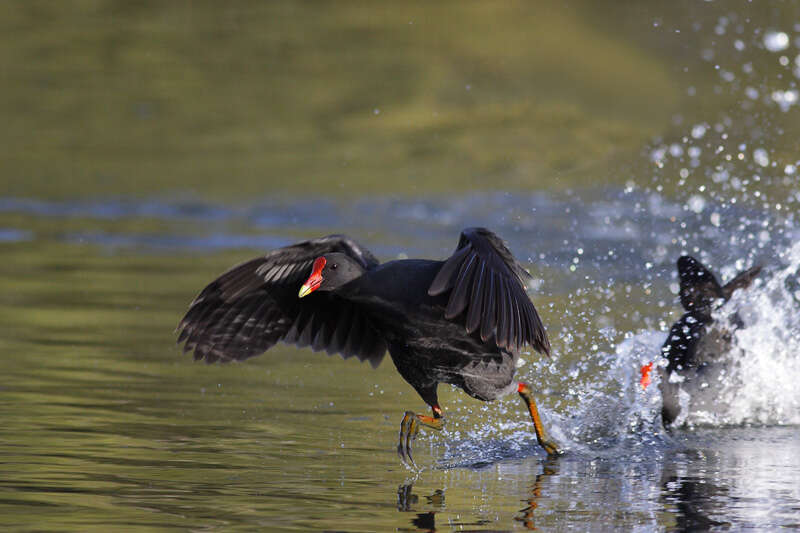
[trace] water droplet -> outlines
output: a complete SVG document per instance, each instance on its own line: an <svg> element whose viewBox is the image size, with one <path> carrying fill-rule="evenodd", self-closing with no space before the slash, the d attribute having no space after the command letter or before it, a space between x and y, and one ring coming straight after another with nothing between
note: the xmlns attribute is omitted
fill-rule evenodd
<svg viewBox="0 0 800 533"><path fill-rule="evenodd" d="M764 35L764 44L767 49L772 52L778 52L786 49L789 45L789 37L785 32L769 31Z"/></svg>
<svg viewBox="0 0 800 533"><path fill-rule="evenodd" d="M691 134L693 138L698 139L702 138L705 134L707 130L707 129L706 125L702 124L698 124L693 127L691 131Z"/></svg>
<svg viewBox="0 0 800 533"><path fill-rule="evenodd" d="M769 156L766 150L762 148L759 148L753 151L753 158L756 163L761 166L764 167L768 166L770 161Z"/></svg>
<svg viewBox="0 0 800 533"><path fill-rule="evenodd" d="M696 213L699 213L703 211L706 205L706 201L704 197L700 195L693 195L688 199L687 204L688 209Z"/></svg>

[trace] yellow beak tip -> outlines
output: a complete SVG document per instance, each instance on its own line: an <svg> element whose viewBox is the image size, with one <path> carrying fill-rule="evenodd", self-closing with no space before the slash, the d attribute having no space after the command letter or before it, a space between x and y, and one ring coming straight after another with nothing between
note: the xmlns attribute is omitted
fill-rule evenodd
<svg viewBox="0 0 800 533"><path fill-rule="evenodd" d="M311 291L310 287L306 285L302 285L299 291L298 296L299 298L303 298L303 297L308 295Z"/></svg>

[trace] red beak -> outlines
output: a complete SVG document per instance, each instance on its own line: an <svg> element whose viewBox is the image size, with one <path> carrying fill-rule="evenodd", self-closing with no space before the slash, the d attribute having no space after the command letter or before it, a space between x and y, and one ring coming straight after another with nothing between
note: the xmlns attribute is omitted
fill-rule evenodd
<svg viewBox="0 0 800 533"><path fill-rule="evenodd" d="M321 273L326 264L326 259L323 257L319 257L314 262L311 275L301 287L298 296L300 298L304 297L318 289L323 280Z"/></svg>

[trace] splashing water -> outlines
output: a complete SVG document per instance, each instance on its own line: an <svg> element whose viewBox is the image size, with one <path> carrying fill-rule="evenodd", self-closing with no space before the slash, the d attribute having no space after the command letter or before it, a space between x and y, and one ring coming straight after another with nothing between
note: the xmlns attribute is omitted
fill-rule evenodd
<svg viewBox="0 0 800 533"><path fill-rule="evenodd" d="M800 243L796 243L784 254L785 266L763 276L763 281L750 290L737 291L727 306L718 310L715 319L730 326L731 316L737 315L745 325L733 332L733 348L727 355L729 372L719 391L718 398L721 409L714 413L691 413L688 422L718 425L745 424L800 424L800 330L800 292L798 288L798 273L800 269Z"/></svg>
<svg viewBox="0 0 800 533"><path fill-rule="evenodd" d="M736 292L728 303L715 312L713 327L733 331L731 349L722 355L720 361L726 367L719 380L706 384L715 398L713 410L690 411L681 421L687 425L724 426L748 424L769 425L800 425L800 337L800 242L781 254L776 254L785 264L763 274L754 287ZM594 413L595 423L590 416L577 416L583 427L576 426L573 435L578 442L599 443L603 437L630 438L639 432L645 440L647 435L663 435L659 428L661 398L658 389L658 373L652 373L653 384L638 393L634 384L640 383L635 371L659 354L665 338L664 332L646 331L634 335L619 344L614 354L603 357L607 367L605 374L592 385L590 381L581 399L581 411ZM686 393L684 404L690 405L690 395ZM614 417L618 418L616 424L608 422ZM665 365L663 358L658 364Z"/></svg>
<svg viewBox="0 0 800 533"><path fill-rule="evenodd" d="M715 397L714 409L685 412L678 422L685 427L722 427L736 425L800 425L800 300L800 242L775 255L783 264L764 272L752 288L735 292L730 301L715 312L713 327L733 330L731 349L719 357L725 368L720 380L708 383L709 390ZM611 351L598 353L596 357L580 359L571 370L558 368L539 358L521 377L536 376L552 383L552 389L567 391L554 410L542 410L552 436L572 453L602 457L629 453L634 460L647 460L662 455L675 445L675 441L661 426L661 397L658 372L650 372L652 383L646 388L641 386L641 367L651 362L665 367L660 355L667 333L656 329L629 334ZM477 406L457 400L450 410L452 414L439 463L440 467L466 466L477 467L497 461L540 453L528 421L518 414L521 410L515 399L509 397L503 401ZM692 405L689 393L684 392L684 405ZM551 389L539 391L546 395Z"/></svg>

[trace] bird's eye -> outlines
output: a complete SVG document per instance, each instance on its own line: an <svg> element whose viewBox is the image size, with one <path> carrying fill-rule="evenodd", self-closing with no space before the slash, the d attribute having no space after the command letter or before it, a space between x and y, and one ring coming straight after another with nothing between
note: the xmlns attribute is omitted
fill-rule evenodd
<svg viewBox="0 0 800 533"><path fill-rule="evenodd" d="M334 264L336 263L332 264L331 268L332 270L336 270L338 268L338 264Z"/></svg>

